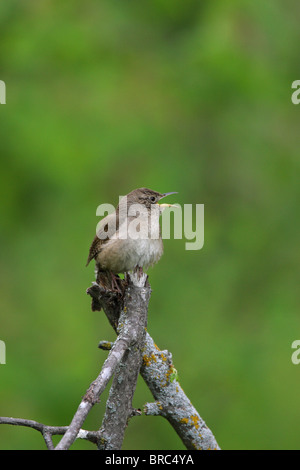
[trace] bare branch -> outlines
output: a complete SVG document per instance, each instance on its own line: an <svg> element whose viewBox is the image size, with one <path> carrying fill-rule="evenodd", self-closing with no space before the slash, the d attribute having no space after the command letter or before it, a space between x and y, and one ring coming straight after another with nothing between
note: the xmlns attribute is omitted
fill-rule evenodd
<svg viewBox="0 0 300 470"><path fill-rule="evenodd" d="M192 404L182 389L178 380L177 371L172 362L172 356L167 350L161 351L147 333L143 358L143 364L141 368L141 374L153 395L156 401L154 403L146 404L144 410L146 415L159 415L166 418L180 437L188 450L196 450L219 449L219 446L213 434Z"/></svg>
<svg viewBox="0 0 300 470"><path fill-rule="evenodd" d="M150 335L146 332L146 338L143 355L143 361L140 372L142 376L153 395L155 400L155 404L147 404L145 407L146 414L158 414L166 418L177 433L187 449L219 449L219 446L213 434L192 404L184 392L179 383L176 369L172 363L172 355L167 351L161 351L154 342ZM115 330L120 313L120 305L118 301L112 303L110 298L107 303L107 297L102 295L102 288L95 284L86 291L92 298L92 308L95 310L100 307L104 311Z"/></svg>
<svg viewBox="0 0 300 470"><path fill-rule="evenodd" d="M92 298L92 310L99 310L103 309L110 323L118 335L114 343L100 342L102 349L110 349L101 371L96 379L89 387L81 401L75 414L69 426L47 426L32 420L13 418L0 418L0 424L7 424L30 427L37 430L42 434L48 449L54 449L52 435L64 435L55 449L60 450L68 449L77 438L85 439L97 444L98 448L109 449L116 449L121 448L125 429L128 419L132 416L141 414L140 410L132 411L132 399L139 370L154 397L155 402L145 404L144 412L148 415L159 415L165 417L170 423L188 449L220 449L214 436L188 398L179 384L177 372L172 362L172 355L166 350L162 351L158 348L149 334L145 332L147 321L147 311L151 290L149 283L145 284L145 280L136 275L128 282L124 283L124 296L107 290L95 283L86 291ZM85 431L81 427L91 409L99 400L101 394L115 373L101 429L97 431ZM141 362L141 348L143 348L142 365Z"/></svg>
<svg viewBox="0 0 300 470"><path fill-rule="evenodd" d="M6 424L20 426L29 427L38 431L41 433L49 450L53 450L54 448L52 440L52 436L57 435L64 435L68 428L67 426L49 426L39 422L33 420L17 418L5 417L0 417L0 424ZM95 444L97 444L100 436L98 431L88 431L80 429L78 434L77 434L76 438L80 439L84 439L89 441Z"/></svg>
<svg viewBox="0 0 300 470"><path fill-rule="evenodd" d="M81 401L68 429L61 440L55 448L57 450L68 450L75 440L83 423L94 404L97 403L101 394L105 389L116 368L130 344L130 338L120 335L114 343L100 373L94 382L92 382Z"/></svg>
<svg viewBox="0 0 300 470"><path fill-rule="evenodd" d="M132 337L132 342L131 347L127 350L114 375L114 377L106 405L106 409L101 428L101 449L110 450L114 450L121 449L128 420L132 415L132 401L142 361L142 348L144 347L147 322L148 305L150 296L150 289L145 286L147 279L147 274L137 278L133 276L129 275L129 285L125 292L123 309L120 316L119 323L123 329L127 322L127 328Z"/></svg>
<svg viewBox="0 0 300 470"><path fill-rule="evenodd" d="M98 299L100 309L105 303L108 313L117 306L118 318L110 319L118 335L113 345L98 377L90 386L83 398L76 412L68 429L54 450L65 450L70 448L93 405L98 402L100 396L115 372L117 367L125 367L121 362L127 350L139 343L137 356L130 351L126 356L125 365L128 360L132 361L131 374L123 374L122 386L120 380L120 372L113 384L102 428L102 442L106 442L106 446L110 448L119 448L123 441L124 430L132 407L132 399L141 362L138 358L144 339L143 335L147 322L147 312L150 293L150 289L143 287L147 279L147 275L138 276L134 274L127 285L122 300L117 294L104 292L97 284L100 295ZM110 398L115 402L115 394L119 395L119 409L117 414L113 414ZM121 403L124 407L121 413ZM110 432L105 431L109 426ZM113 442L109 437L114 436Z"/></svg>

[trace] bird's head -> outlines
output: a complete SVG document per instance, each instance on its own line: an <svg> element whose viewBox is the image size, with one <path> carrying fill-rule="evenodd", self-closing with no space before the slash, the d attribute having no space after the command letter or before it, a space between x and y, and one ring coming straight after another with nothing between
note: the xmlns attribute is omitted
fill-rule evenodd
<svg viewBox="0 0 300 470"><path fill-rule="evenodd" d="M178 207L171 204L160 204L159 201L163 198L169 195L173 194L177 194L177 192L160 193L147 188L139 188L134 190L127 195L127 203L129 207L132 204L143 204L148 209L152 209L153 205L157 205L161 212L167 207Z"/></svg>

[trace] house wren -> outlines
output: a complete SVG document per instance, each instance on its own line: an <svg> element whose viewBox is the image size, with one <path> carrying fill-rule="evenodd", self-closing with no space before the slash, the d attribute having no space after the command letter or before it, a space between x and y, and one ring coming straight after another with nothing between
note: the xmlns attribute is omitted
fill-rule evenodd
<svg viewBox="0 0 300 470"><path fill-rule="evenodd" d="M87 262L87 266L93 258L96 262L97 282L101 282L101 278L109 276L112 284L112 288L119 290L117 283L117 274L135 270L141 272L157 262L161 257L163 253L163 245L159 221L159 216L166 207L172 207L172 204L159 204L160 200L168 195L177 193L171 192L162 194L158 192L145 188L140 188L131 192L120 200L119 204L114 212L102 219L97 228L97 233L91 245Z"/></svg>

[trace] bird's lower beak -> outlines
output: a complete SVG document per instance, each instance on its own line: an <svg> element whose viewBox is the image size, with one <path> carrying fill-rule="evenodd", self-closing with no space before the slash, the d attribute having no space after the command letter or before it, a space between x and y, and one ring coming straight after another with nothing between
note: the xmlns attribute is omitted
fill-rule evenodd
<svg viewBox="0 0 300 470"><path fill-rule="evenodd" d="M178 207L178 206L170 204L161 204L157 203L162 210L168 207ZM174 194L179 194L176 192L166 192L168 193L163 193L161 198L159 199L161 199L169 195Z"/></svg>
<svg viewBox="0 0 300 470"><path fill-rule="evenodd" d="M173 207L178 208L178 207L177 205L164 203L165 204L158 204L160 208L164 209L168 207Z"/></svg>

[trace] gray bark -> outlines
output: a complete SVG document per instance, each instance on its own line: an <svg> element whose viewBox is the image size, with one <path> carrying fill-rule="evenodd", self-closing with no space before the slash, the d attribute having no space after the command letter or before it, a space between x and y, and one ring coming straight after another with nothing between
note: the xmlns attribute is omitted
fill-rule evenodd
<svg viewBox="0 0 300 470"><path fill-rule="evenodd" d="M176 370L172 362L172 355L166 350L161 351L146 330L147 326L147 313L151 290L146 276L134 273L123 284L123 295L107 290L95 283L86 291L92 297L92 310L98 311L103 309L111 325L118 335L114 343L103 341L98 346L110 351L98 376L85 393L69 426L49 426L30 420L0 417L0 424L8 424L31 427L41 432L48 448L53 450L52 435L59 434L63 435L55 450L68 450L77 437L96 443L99 449L116 450L121 448L128 419L141 411L132 409L132 401L139 371L153 395L155 402L145 404L144 411L146 415L159 415L167 419L185 445L187 449L220 449L214 436L181 388ZM101 428L97 431L84 431L82 426L89 412L99 398L113 376L113 380L106 406L106 409Z"/></svg>
<svg viewBox="0 0 300 470"><path fill-rule="evenodd" d="M187 449L192 450L216 449L219 450L220 448L213 434L190 401L182 389L178 380L177 372L172 362L172 355L166 350L161 351L150 336L146 331L142 362L140 372L142 376L153 395L155 402L146 404L144 408L145 415L159 415L167 419L177 433ZM122 310L120 301L112 302L111 299L107 303L107 296L103 290L98 284L94 283L92 287L86 291L92 298L92 310L99 310L103 309L113 327L117 331L116 327L120 313ZM148 289L148 301L150 297L150 284L141 293L136 305L132 307L136 308ZM107 421L103 423L102 430L104 425L107 425ZM118 375L116 375L116 383L118 380ZM114 400L114 406L118 402ZM117 426L117 420L114 425Z"/></svg>
<svg viewBox="0 0 300 470"><path fill-rule="evenodd" d="M99 449L112 450L121 449L128 420L133 415L132 405L132 401L142 361L142 348L144 348L147 323L148 304L150 296L150 288L144 287L148 276L144 275L139 279L135 278L134 283L130 283L125 292L124 299L124 303L118 323L118 327L117 331L121 330L119 334L123 334L126 329L134 336L134 340L124 355L115 373L109 395L106 404L106 409L102 424L100 431L101 437L99 444Z"/></svg>

